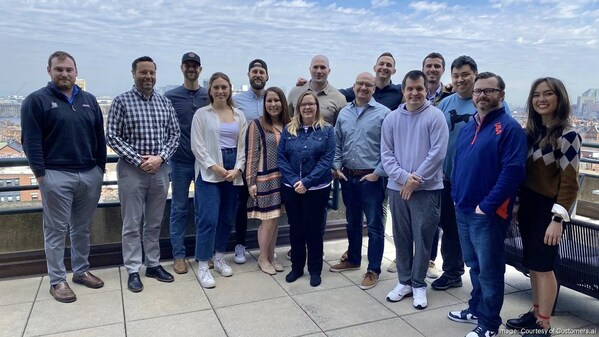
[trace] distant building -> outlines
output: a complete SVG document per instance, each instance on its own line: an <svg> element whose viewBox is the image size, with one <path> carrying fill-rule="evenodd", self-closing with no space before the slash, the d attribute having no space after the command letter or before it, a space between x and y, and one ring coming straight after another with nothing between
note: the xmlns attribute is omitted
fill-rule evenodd
<svg viewBox="0 0 599 337"><path fill-rule="evenodd" d="M6 101L5 103L0 103L0 117L13 117L20 116L20 114L21 104L19 103Z"/></svg>
<svg viewBox="0 0 599 337"><path fill-rule="evenodd" d="M75 84L81 88L82 90L87 91L86 88L86 80L84 79L77 78Z"/></svg>
<svg viewBox="0 0 599 337"><path fill-rule="evenodd" d="M14 187L31 185L36 186L37 184L37 180L29 168L19 167L10 167L6 168L0 168L0 187ZM20 191L0 192L0 206L5 205L8 203L13 203L29 201L36 201L41 200L41 196L38 190L30 190L26 191Z"/></svg>
<svg viewBox="0 0 599 337"><path fill-rule="evenodd" d="M5 158L24 157L24 154L22 146L18 141L12 140L8 142L0 142L0 158Z"/></svg>
<svg viewBox="0 0 599 337"><path fill-rule="evenodd" d="M599 89L595 88L591 88L582 93L582 95L577 98L577 109L576 111L578 116L588 118L593 118L599 115Z"/></svg>

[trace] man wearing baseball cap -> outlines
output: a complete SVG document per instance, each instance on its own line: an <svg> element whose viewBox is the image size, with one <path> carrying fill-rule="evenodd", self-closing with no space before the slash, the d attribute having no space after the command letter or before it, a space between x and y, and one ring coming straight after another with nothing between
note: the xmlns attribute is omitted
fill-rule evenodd
<svg viewBox="0 0 599 337"><path fill-rule="evenodd" d="M202 70L200 57L195 52L187 52L182 57L180 69L183 75L184 84L165 93L166 97L171 101L176 112L181 132L179 146L169 162L171 169L172 199L170 214L170 234L174 264L173 268L176 273L181 274L187 273L188 269L185 259L186 255L184 240L186 232L187 219L189 208L189 193L190 183L195 181L194 166L195 158L191 149L190 136L192 119L196 110L208 104L208 89L199 86L199 76Z"/></svg>
<svg viewBox="0 0 599 337"><path fill-rule="evenodd" d="M244 114L248 123L261 117L263 113L263 105L265 89L265 85L269 78L267 65L265 61L261 59L254 59L249 63L248 70L248 76L250 84L250 89L240 94L233 96L234 103ZM248 198L248 191L245 187L240 189L235 231L237 243L235 247L234 263L242 264L246 262L245 250L247 227L247 211L246 207Z"/></svg>

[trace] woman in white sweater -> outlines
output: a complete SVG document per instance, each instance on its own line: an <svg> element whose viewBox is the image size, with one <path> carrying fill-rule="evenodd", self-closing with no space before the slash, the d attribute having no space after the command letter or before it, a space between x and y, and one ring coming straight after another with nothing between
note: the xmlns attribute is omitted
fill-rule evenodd
<svg viewBox="0 0 599 337"><path fill-rule="evenodd" d="M228 240L234 221L239 190L243 184L241 172L245 164L245 137L247 122L242 112L234 106L232 99L232 87L228 76L220 72L212 74L209 83L209 93L210 105L198 109L193 117L191 133L191 147L196 159L195 166L196 175L194 200L196 212L195 222L196 228L196 248L195 257L199 264L198 277L203 288L213 288L216 284L209 270L208 263L210 259L214 259L214 270L226 277L233 275L231 268L224 258Z"/></svg>

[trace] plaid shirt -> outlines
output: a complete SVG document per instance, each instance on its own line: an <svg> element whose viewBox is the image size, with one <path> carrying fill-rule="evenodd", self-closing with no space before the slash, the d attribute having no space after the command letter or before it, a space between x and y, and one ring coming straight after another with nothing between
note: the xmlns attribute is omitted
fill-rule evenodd
<svg viewBox="0 0 599 337"><path fill-rule="evenodd" d="M113 101L107 119L107 143L121 158L134 165L139 166L142 161L141 155L159 155L166 162L175 152L179 144L180 130L176 113L170 101L165 97L155 92L147 100L134 86L132 90L119 95Z"/></svg>

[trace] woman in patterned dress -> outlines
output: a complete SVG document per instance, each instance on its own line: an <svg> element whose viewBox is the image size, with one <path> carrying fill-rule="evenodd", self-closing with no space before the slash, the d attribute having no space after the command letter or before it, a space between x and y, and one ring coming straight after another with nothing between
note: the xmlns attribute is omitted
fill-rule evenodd
<svg viewBox="0 0 599 337"><path fill-rule="evenodd" d="M249 125L246 140L247 147L246 160L246 178L249 195L247 206L248 219L257 219L261 220L257 235L260 249L258 264L261 270L267 274L274 275L278 271L283 271L283 266L274 259L274 252L278 230L278 224L282 211L281 194L280 196L281 176L277 162L277 147L284 125L290 122L287 102L283 91L277 87L271 87L266 90L263 106L264 113L260 118L255 120Z"/></svg>

